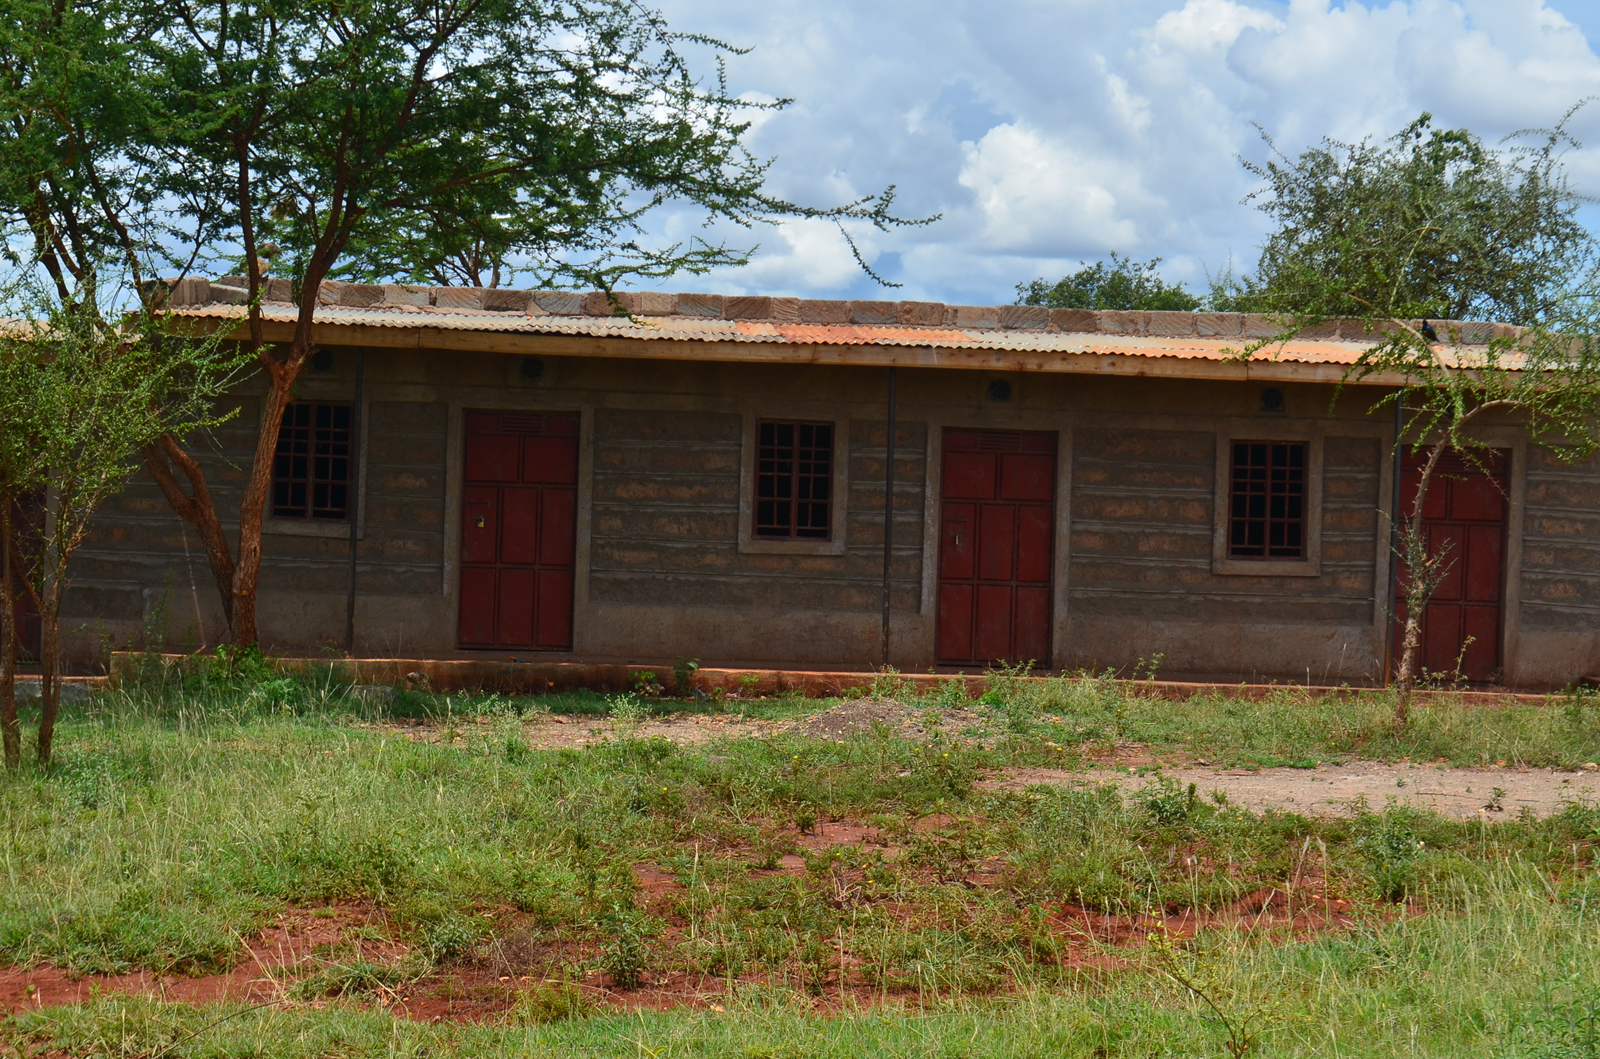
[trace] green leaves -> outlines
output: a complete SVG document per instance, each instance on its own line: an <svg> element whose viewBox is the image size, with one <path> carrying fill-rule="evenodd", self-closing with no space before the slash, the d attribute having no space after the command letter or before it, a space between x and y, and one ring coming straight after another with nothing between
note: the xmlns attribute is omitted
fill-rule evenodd
<svg viewBox="0 0 1600 1059"><path fill-rule="evenodd" d="M1162 258L1139 262L1112 252L1110 268L1102 260L1052 284L1041 278L1016 286L1020 304L1067 308L1110 310L1159 310L1192 311L1200 307L1201 300L1192 295L1181 284L1168 284L1156 273Z"/></svg>
<svg viewBox="0 0 1600 1059"><path fill-rule="evenodd" d="M1311 317L1416 318L1493 320L1529 325L1549 318L1572 281L1594 261L1590 236L1576 217L1581 198L1570 188L1561 159L1562 150L1573 142L1562 124L1543 133L1543 143L1532 147L1491 148L1466 129L1436 129L1426 113L1387 141L1350 143L1330 139L1292 159L1280 154L1264 164L1244 163L1267 186L1249 198L1279 226L1264 246L1256 275L1231 290L1231 308Z"/></svg>

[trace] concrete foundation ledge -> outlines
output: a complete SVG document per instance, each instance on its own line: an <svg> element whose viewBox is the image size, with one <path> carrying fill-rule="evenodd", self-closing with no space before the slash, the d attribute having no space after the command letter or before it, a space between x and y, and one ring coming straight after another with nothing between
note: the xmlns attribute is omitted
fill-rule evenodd
<svg viewBox="0 0 1600 1059"><path fill-rule="evenodd" d="M632 690L644 673L673 691L672 663L644 664L482 660L472 659L334 659L313 657L272 659L282 671L325 674L361 687L362 698L376 698L372 689L379 686L445 692L477 691L528 696L575 689L614 693ZM869 670L796 670L702 667L693 676L690 690L745 695L799 694L809 697L830 697L867 692L881 677ZM1130 680L1112 680L1108 682L1137 697L1183 701L1198 695L1224 694L1253 701L1288 694L1307 699L1382 694L1382 689L1341 686ZM1417 691L1418 702L1450 701L1487 706L1516 703L1547 704L1553 696L1498 690ZM971 696L981 695L991 683L986 677L957 674L881 674L883 684L926 691L959 679ZM149 656L117 651L111 656L110 679L114 684L131 677ZM187 654L161 655L163 663L178 665L193 658ZM1051 678L1042 676L1021 678L1032 682Z"/></svg>

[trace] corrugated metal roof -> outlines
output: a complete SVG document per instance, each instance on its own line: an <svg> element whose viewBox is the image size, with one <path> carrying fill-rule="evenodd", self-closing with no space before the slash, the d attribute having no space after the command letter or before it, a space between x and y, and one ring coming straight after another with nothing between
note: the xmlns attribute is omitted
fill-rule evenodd
<svg viewBox="0 0 1600 1059"><path fill-rule="evenodd" d="M615 317L531 315L462 308L387 305L371 307L319 306L314 317L318 329L342 327L573 336L700 343L739 342L841 347L860 346L916 347L930 349L1102 355L1225 362L1235 360L1245 341L1239 338L1153 337L1097 333L975 329L851 324L830 325L675 317ZM1257 352L1254 359L1305 364L1349 366L1370 343L1296 340ZM244 306L215 303L174 309L176 315L198 318L243 320ZM262 307L263 320L274 325L295 324L300 310L294 305L268 303Z"/></svg>

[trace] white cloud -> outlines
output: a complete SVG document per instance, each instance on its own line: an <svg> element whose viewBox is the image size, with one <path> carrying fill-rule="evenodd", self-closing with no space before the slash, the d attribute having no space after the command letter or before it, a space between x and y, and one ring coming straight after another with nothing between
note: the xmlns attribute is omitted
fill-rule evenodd
<svg viewBox="0 0 1600 1059"><path fill-rule="evenodd" d="M1283 23L1267 11L1252 8L1226 0L1188 0L1180 10L1169 12L1157 19L1148 37L1157 44L1187 52L1201 52L1221 47L1231 46L1245 29L1277 31L1283 29Z"/></svg>
<svg viewBox="0 0 1600 1059"><path fill-rule="evenodd" d="M1237 158L1264 156L1252 122L1272 132L1280 149L1294 153L1325 135L1346 139L1388 136L1426 109L1443 125L1469 127L1492 142L1517 129L1551 125L1574 101L1600 93L1600 57L1573 19L1600 19L1582 0L1089 0L1024 0L975 6L964 0L773 0L736 6L721 0L662 0L670 24L755 48L728 65L733 92L797 100L789 111L766 116L750 140L757 154L778 156L770 177L772 190L797 202L825 206L896 183L906 215L943 214L937 225L885 233L867 230L874 266L906 286L892 295L973 302L1006 300L1016 282L1118 251L1166 258L1168 276L1198 285L1207 267L1253 264L1265 219L1241 200L1254 186ZM710 277L719 288L867 298L882 290L861 274L834 228L801 223L770 231L713 230L734 245L765 244L751 267ZM1570 156L1580 190L1600 194L1600 106L1599 102L1580 114L1572 129L1595 146ZM699 217L667 208L655 230L690 231Z"/></svg>
<svg viewBox="0 0 1600 1059"><path fill-rule="evenodd" d="M967 147L959 183L973 191L984 222L980 244L987 250L1011 253L1034 253L1060 245L1128 245L1136 241L1136 231L1118 195L1137 198L1137 175L1107 167L1102 160L1077 153L1063 143L1050 141L1031 128L1007 123L991 129L975 146Z"/></svg>

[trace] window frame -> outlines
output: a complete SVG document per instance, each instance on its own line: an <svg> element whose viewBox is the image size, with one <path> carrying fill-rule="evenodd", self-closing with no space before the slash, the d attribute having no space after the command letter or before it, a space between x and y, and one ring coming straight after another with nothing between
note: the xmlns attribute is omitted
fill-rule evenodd
<svg viewBox="0 0 1600 1059"><path fill-rule="evenodd" d="M1322 477L1323 473L1323 440L1321 430L1298 429L1286 423L1239 423L1217 433L1214 515L1213 574L1243 576L1320 577ZM1232 460L1234 444L1241 442L1299 444L1305 446L1303 507L1304 527L1304 546L1301 558L1263 557L1233 557L1230 552L1233 489Z"/></svg>
<svg viewBox="0 0 1600 1059"><path fill-rule="evenodd" d="M321 401L300 399L284 405L283 416L286 420L295 408L309 408L309 425L304 428L297 426L290 429L309 431L305 476L284 478L280 475L279 464L286 439L282 420L273 457L273 468L267 503L273 519L294 522L349 525L354 504L351 479L352 463L358 454L353 451L357 444L354 405L349 401ZM342 482L332 477L318 477L319 460L337 460L341 457L332 453L320 454L319 445L336 445L331 436L341 431L345 434L343 459L346 475ZM276 501L280 483L304 483L306 500L302 507L305 514L286 514L279 511ZM318 515L315 501L318 487L325 486L330 489L343 485L345 502L338 515ZM329 424L323 427L317 421L324 410L328 411ZM345 412L346 424L341 429L336 422L339 411ZM319 433L328 434L328 438L319 438Z"/></svg>
<svg viewBox="0 0 1600 1059"><path fill-rule="evenodd" d="M764 403L759 407L745 411L742 434L740 483L737 538L739 552L749 554L771 554L841 556L846 553L845 527L848 502L848 466L851 450L848 418L832 418L825 412L818 414L803 408L776 408ZM833 434L830 485L829 533L827 538L757 536L755 530L761 424L771 422L829 425Z"/></svg>
<svg viewBox="0 0 1600 1059"><path fill-rule="evenodd" d="M344 518L336 520L287 517L274 515L273 488L270 480L263 503L262 532L268 535L348 539L350 532L349 508ZM356 505L356 539L366 539L368 480L368 458L372 399L368 395L362 402L355 460L357 487L348 500ZM354 401L349 392L348 384L320 378L305 381L297 387L297 400L290 403L341 404L354 408ZM256 416L258 422L264 412L264 407Z"/></svg>

